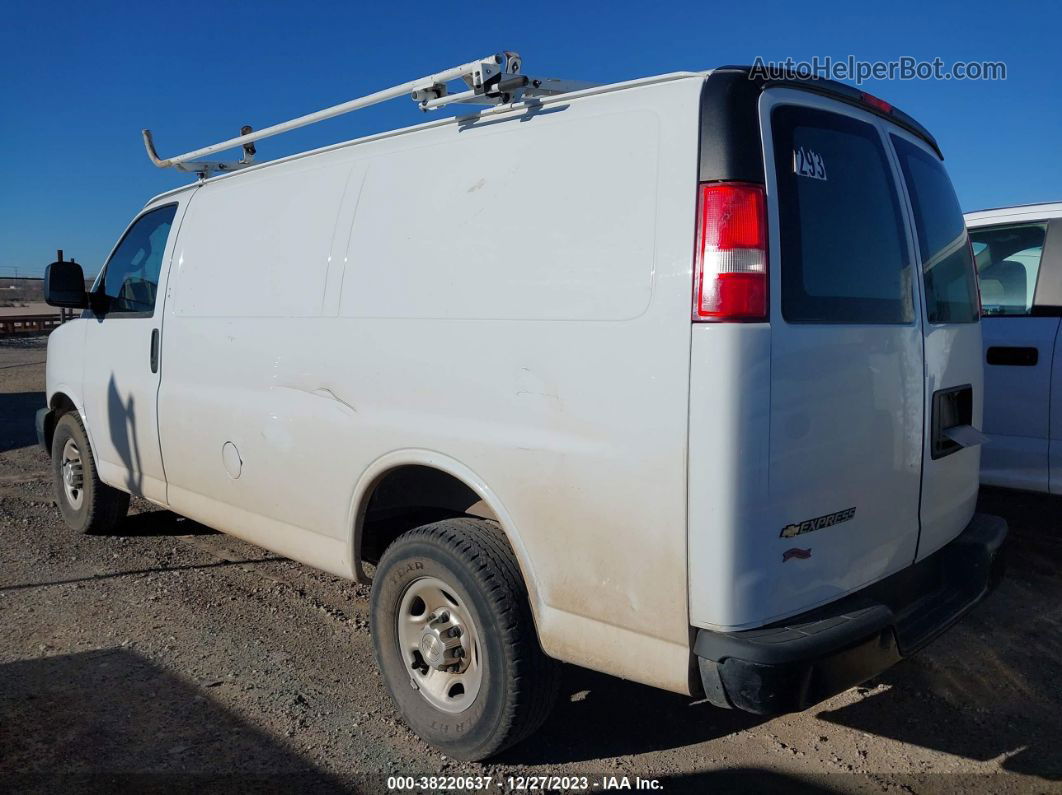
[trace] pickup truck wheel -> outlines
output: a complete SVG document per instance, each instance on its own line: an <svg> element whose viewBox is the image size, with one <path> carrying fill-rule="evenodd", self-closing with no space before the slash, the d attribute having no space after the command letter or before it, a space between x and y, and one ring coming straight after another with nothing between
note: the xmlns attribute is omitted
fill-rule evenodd
<svg viewBox="0 0 1062 795"><path fill-rule="evenodd" d="M371 598L371 627L377 661L394 701L404 720L420 737L456 759L473 761L487 758L527 737L543 723L554 701L558 683L558 665L540 650L527 595L513 552L496 523L483 519L455 518L422 526L406 532L388 547L376 571Z"/></svg>
<svg viewBox="0 0 1062 795"><path fill-rule="evenodd" d="M61 514L68 526L77 531L90 534L110 532L128 510L129 494L105 485L99 480L87 436L76 413L66 413L58 420L52 440L52 459L56 498Z"/></svg>

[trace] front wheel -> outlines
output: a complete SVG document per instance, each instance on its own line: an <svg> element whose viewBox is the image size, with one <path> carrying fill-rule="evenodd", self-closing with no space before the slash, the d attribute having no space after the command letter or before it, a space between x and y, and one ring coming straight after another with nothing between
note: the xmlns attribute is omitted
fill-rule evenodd
<svg viewBox="0 0 1062 795"><path fill-rule="evenodd" d="M537 729L547 716L556 695L558 666L540 650L522 577L510 546L495 523L483 519L457 518L426 525L405 533L388 547L376 571L371 598L371 622L376 657L390 692L404 720L421 737L450 756L463 760L482 760L520 741Z"/></svg>
<svg viewBox="0 0 1062 795"><path fill-rule="evenodd" d="M105 484L99 479L86 433L77 415L71 412L63 415L57 422L52 441L52 462L57 504L67 525L76 531L86 533L108 533L128 511L129 495Z"/></svg>

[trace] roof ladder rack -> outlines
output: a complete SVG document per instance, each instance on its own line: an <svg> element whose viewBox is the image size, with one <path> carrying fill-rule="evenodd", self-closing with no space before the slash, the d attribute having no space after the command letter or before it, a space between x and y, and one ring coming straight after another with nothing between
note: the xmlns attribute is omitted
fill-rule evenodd
<svg viewBox="0 0 1062 795"><path fill-rule="evenodd" d="M158 156L150 129L142 130L143 141L149 157L155 166L197 174L202 180L213 174L234 171L254 164L255 142L405 95L410 96L423 111L435 110L449 104L500 105L519 101L529 97L549 96L595 87L593 83L529 77L521 73L522 63L518 53L505 51L414 80L255 131L249 126L242 127L239 136L169 158L163 159ZM200 159L235 147L242 147L245 155L238 161L209 161ZM447 84L460 79L465 83L466 90L450 94Z"/></svg>

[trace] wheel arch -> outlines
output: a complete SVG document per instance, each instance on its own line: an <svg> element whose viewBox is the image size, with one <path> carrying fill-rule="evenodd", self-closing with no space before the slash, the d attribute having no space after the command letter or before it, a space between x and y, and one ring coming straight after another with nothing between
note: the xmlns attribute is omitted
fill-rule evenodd
<svg viewBox="0 0 1062 795"><path fill-rule="evenodd" d="M90 431L88 430L84 412L81 405L75 398L70 390L60 387L49 395L47 405L50 412L44 426L45 440L50 451L55 429L60 418L67 413L75 413L89 438L90 453L95 457L94 445Z"/></svg>
<svg viewBox="0 0 1062 795"><path fill-rule="evenodd" d="M391 452L376 459L362 474L353 491L347 525L352 528L351 540L348 546L348 568L359 582L366 583L371 581L364 568L367 514L373 497L388 478L413 468L424 468L448 476L474 494L480 500L473 507L478 509L470 514L496 521L513 549L527 590L533 613L538 616L538 586L528 554L513 519L499 498L475 472L457 460L435 451L420 449L404 449Z"/></svg>

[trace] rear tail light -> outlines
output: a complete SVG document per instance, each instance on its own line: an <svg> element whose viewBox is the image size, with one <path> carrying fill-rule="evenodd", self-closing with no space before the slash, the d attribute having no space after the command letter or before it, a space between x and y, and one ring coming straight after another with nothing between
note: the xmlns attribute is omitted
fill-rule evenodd
<svg viewBox="0 0 1062 795"><path fill-rule="evenodd" d="M742 183L704 183L699 186L696 248L695 255L693 320L698 321L762 321L767 319L767 259L765 193L762 185Z"/></svg>

